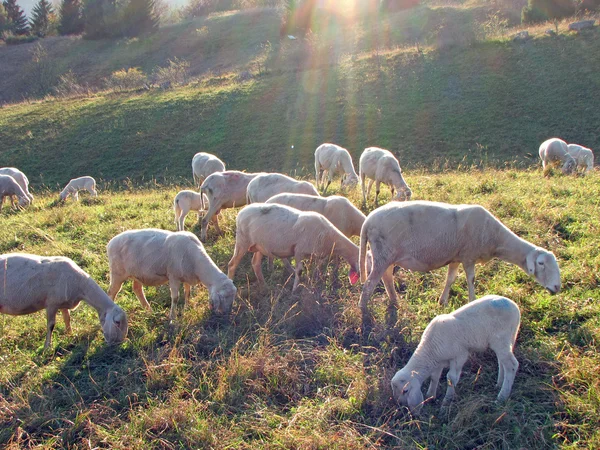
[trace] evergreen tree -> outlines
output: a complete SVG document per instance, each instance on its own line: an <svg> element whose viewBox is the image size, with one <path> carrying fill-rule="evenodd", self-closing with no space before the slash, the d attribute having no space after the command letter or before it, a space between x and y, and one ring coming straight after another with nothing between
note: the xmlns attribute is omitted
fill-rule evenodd
<svg viewBox="0 0 600 450"><path fill-rule="evenodd" d="M82 12L82 6L80 0L63 0L60 9L60 15L59 32L61 35L80 34L84 31L84 22Z"/></svg>
<svg viewBox="0 0 600 450"><path fill-rule="evenodd" d="M24 12L16 2L16 0L4 0L3 5L8 17L9 25L8 30L14 34L19 35L23 35L28 34L29 30L27 19Z"/></svg>
<svg viewBox="0 0 600 450"><path fill-rule="evenodd" d="M115 0L84 0L83 16L84 18L84 37L88 39L100 39L120 34L117 19Z"/></svg>
<svg viewBox="0 0 600 450"><path fill-rule="evenodd" d="M154 0L130 0L125 9L122 26L123 26L123 34L127 36L133 37L154 32L158 30L158 19L155 13L155 5Z"/></svg>
<svg viewBox="0 0 600 450"><path fill-rule="evenodd" d="M9 24L8 16L4 7L2 3L0 3L0 36L3 32L8 30Z"/></svg>
<svg viewBox="0 0 600 450"><path fill-rule="evenodd" d="M50 22L51 16L55 13L51 4L48 0L40 0L34 7L32 11L32 17L30 26L31 28L31 33L40 37L43 37L47 35L50 27Z"/></svg>

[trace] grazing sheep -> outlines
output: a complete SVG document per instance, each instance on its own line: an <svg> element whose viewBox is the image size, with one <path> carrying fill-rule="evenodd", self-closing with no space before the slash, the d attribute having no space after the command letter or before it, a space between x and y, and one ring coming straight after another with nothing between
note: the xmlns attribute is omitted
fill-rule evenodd
<svg viewBox="0 0 600 450"><path fill-rule="evenodd" d="M190 190L182 190L175 196L173 206L175 218L175 222L177 226L177 231L184 231L185 227L184 226L185 218L190 211L197 211L199 216L204 210L204 204L202 194L200 194Z"/></svg>
<svg viewBox="0 0 600 450"><path fill-rule="evenodd" d="M321 183L321 169L323 172L322 177L324 178L326 171L328 174L328 182L324 189L324 193L332 181L334 173L342 172L342 187L348 186L351 187L358 184L358 176L354 169L350 153L344 148L334 144L327 143L320 145L314 152L315 160L316 184L318 190Z"/></svg>
<svg viewBox="0 0 600 450"><path fill-rule="evenodd" d="M93 279L70 259L65 257L45 257L27 254L0 254L0 277L2 284L0 291L0 312L12 315L25 315L45 309L47 317L47 332L44 349L50 347L52 332L55 325L56 313L61 310L67 333L71 331L69 309L74 309L82 300L97 310L105 339L108 344L122 343L127 334L127 317L124 311L109 298Z"/></svg>
<svg viewBox="0 0 600 450"><path fill-rule="evenodd" d="M577 169L582 168L584 174L588 172L593 170L594 162L594 158L593 151L590 149L577 144L568 144L567 149L568 153L573 157L577 164Z"/></svg>
<svg viewBox="0 0 600 450"><path fill-rule="evenodd" d="M59 197L61 201L65 201L71 195L77 202L79 199L78 192L81 190L87 190L92 196L97 197L96 182L94 178L90 176L84 176L79 178L71 179L70 181L61 192Z"/></svg>
<svg viewBox="0 0 600 450"><path fill-rule="evenodd" d="M303 211L312 211L323 215L340 231L347 237L360 236L361 227L367 217L351 203L347 198L340 196L316 197L311 195L283 193L271 197L266 203L273 203L285 205Z"/></svg>
<svg viewBox="0 0 600 450"><path fill-rule="evenodd" d="M225 164L216 156L208 153L200 152L195 154L192 160L193 177L197 186L200 186L208 176L216 172L221 172L225 171Z"/></svg>
<svg viewBox="0 0 600 450"><path fill-rule="evenodd" d="M218 222L218 215L221 209L240 207L246 205L246 197L247 187L251 180L262 173L251 174L237 171L225 171L212 174L205 179L200 188L200 193L208 198L209 206L201 224L201 240L205 241L207 237L207 231L208 223L212 220L219 234L221 234Z"/></svg>
<svg viewBox="0 0 600 450"><path fill-rule="evenodd" d="M361 281L366 279L360 301L361 307L366 314L368 301L381 277L393 305L396 301L393 279L393 266L398 265L409 270L426 272L449 265L446 284L439 300L442 305L447 303L451 286L457 277L459 264L463 265L467 278L470 302L475 299L474 281L475 277L475 264L497 258L519 266L552 293L558 293L561 285L559 268L554 254L521 239L484 208L478 205L452 205L444 203L421 201L413 201L404 203L391 203L374 210L367 218L362 228L360 241L361 259ZM364 261L368 243L373 253L373 266L370 273L366 271Z"/></svg>
<svg viewBox="0 0 600 450"><path fill-rule="evenodd" d="M503 401L509 397L519 364L513 353L515 343L520 324L520 312L518 306L510 299L495 295L488 295L463 306L451 313L437 316L428 325L423 333L420 343L405 367L397 372L391 382L394 399L400 404L408 406L413 413L419 414L424 398L420 387L429 377L431 379L426 398L435 397L440 376L444 368L449 367L447 375L448 385L443 404L448 404L455 397L455 390L460 378L462 367L469 357L470 352L481 351L491 348L496 354L498 362L498 375L497 384L501 388L496 400Z"/></svg>
<svg viewBox="0 0 600 450"><path fill-rule="evenodd" d="M170 315L171 322L175 319L176 305L179 298L179 289L182 282L184 286L184 298L186 305L189 301L191 285L202 283L208 287L211 310L221 313L229 313L231 309L236 292L235 286L215 264L207 254L202 244L194 234L185 231L173 232L156 229L127 230L112 238L107 246L111 281L108 295L114 300L125 280L133 277L133 291L146 309L150 310L151 308L144 294L143 285L156 286L169 283L172 301Z"/></svg>
<svg viewBox="0 0 600 450"><path fill-rule="evenodd" d="M248 184L247 191L247 203L263 203L275 195L282 193L296 193L316 196L320 196L318 192L310 182L297 180L279 173L265 173L257 176Z"/></svg>
<svg viewBox="0 0 600 450"><path fill-rule="evenodd" d="M360 158L359 165L359 172L362 185L363 201L366 206L366 199L369 195L374 181L376 185L375 205L378 205L378 196L380 192L380 184L383 183L390 186L392 194L392 200L402 201L403 200L411 200L412 192L403 178L401 169L398 161L390 151L376 147L370 147L365 149ZM370 178L369 186L365 195L365 178ZM397 190L396 196L393 195L395 190Z"/></svg>
<svg viewBox="0 0 600 450"><path fill-rule="evenodd" d="M0 175L0 210L1 212L5 197L9 197L11 201L13 208L15 207L15 204L13 196L17 196L18 200L18 205L22 207L30 204L30 198L26 194L21 187L13 177L9 175Z"/></svg>
<svg viewBox="0 0 600 450"><path fill-rule="evenodd" d="M312 212L304 212L284 205L259 203L246 206L238 213L237 220L236 242L234 254L228 265L228 278L233 279L236 269L242 258L248 251L253 252L252 265L260 286L265 284L261 266L262 256L286 258L294 257L296 264L293 291L298 287L302 265L302 259L312 255L323 258L331 255L343 257L351 266L349 277L353 285L358 279L358 247L340 232L322 215Z"/></svg>
<svg viewBox="0 0 600 450"><path fill-rule="evenodd" d="M539 155L542 161L544 174L546 173L547 167L558 165L562 165L562 174L567 175L573 172L577 166L575 159L569 154L566 142L558 138L551 138L542 143L539 148Z"/></svg>
<svg viewBox="0 0 600 450"><path fill-rule="evenodd" d="M0 174L4 175L8 175L12 176L26 194L30 201L30 203L33 203L34 198L28 189L29 185L29 181L26 175L21 171L16 168L10 167L6 167L4 168L0 168Z"/></svg>

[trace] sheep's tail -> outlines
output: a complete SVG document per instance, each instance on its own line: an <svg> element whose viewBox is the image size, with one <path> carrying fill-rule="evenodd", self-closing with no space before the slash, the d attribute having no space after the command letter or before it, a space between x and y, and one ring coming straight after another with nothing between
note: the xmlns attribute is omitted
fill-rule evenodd
<svg viewBox="0 0 600 450"><path fill-rule="evenodd" d="M361 231L360 237L359 258L359 268L361 284L365 282L367 277L367 267L366 263L367 245L368 238L367 235L367 227L363 224Z"/></svg>
<svg viewBox="0 0 600 450"><path fill-rule="evenodd" d="M246 196L246 204L248 205L252 203L252 201L249 193L247 191Z"/></svg>
<svg viewBox="0 0 600 450"><path fill-rule="evenodd" d="M205 190L201 185L200 192L201 199L200 197L201 210L205 210L204 200Z"/></svg>
<svg viewBox="0 0 600 450"><path fill-rule="evenodd" d="M181 209L179 205L179 198L175 198L173 206L174 210L175 218L175 223L178 224L178 220L180 215Z"/></svg>

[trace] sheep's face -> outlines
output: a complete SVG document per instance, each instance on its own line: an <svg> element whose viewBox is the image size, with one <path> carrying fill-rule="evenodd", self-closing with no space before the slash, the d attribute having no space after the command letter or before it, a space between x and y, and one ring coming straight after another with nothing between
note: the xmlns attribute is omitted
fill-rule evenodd
<svg viewBox="0 0 600 450"><path fill-rule="evenodd" d="M576 168L576 164L575 160L571 158L572 159L567 160L563 166L562 168L562 172L564 175L568 175L574 172Z"/></svg>
<svg viewBox="0 0 600 450"><path fill-rule="evenodd" d="M527 270L530 275L533 275L538 283L546 288L550 293L555 294L559 292L561 287L560 270L554 254L543 249L537 249L530 252L527 256Z"/></svg>
<svg viewBox="0 0 600 450"><path fill-rule="evenodd" d="M30 199L26 197L21 197L19 200L18 205L22 207L27 206L30 204Z"/></svg>
<svg viewBox="0 0 600 450"><path fill-rule="evenodd" d="M60 192L59 199L60 201L64 201L68 195L68 193L64 190Z"/></svg>
<svg viewBox="0 0 600 450"><path fill-rule="evenodd" d="M405 188L397 191L396 194L392 200L397 201L408 201L412 198L412 193L411 189L407 186Z"/></svg>
<svg viewBox="0 0 600 450"><path fill-rule="evenodd" d="M232 281L228 279L226 283L210 291L209 300L211 309L218 314L230 314L237 290Z"/></svg>
<svg viewBox="0 0 600 450"><path fill-rule="evenodd" d="M127 317L125 313L119 306L115 305L112 309L101 315L100 320L105 339L108 344L119 344L125 339L128 329Z"/></svg>
<svg viewBox="0 0 600 450"><path fill-rule="evenodd" d="M409 407L412 414L418 414L421 410L424 399L421 389L421 382L415 377L413 373L403 369L398 371L392 379L391 384L394 398L397 403Z"/></svg>
<svg viewBox="0 0 600 450"><path fill-rule="evenodd" d="M350 175L345 175L344 179L342 181L342 186L351 188L357 186L357 185L359 181L358 177L352 174L348 174Z"/></svg>

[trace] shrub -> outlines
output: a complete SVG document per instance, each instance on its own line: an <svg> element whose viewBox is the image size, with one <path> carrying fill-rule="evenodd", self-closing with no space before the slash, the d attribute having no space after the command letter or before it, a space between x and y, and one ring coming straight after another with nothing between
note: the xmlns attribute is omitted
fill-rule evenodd
<svg viewBox="0 0 600 450"><path fill-rule="evenodd" d="M15 45L33 42L34 41L38 39L38 37L37 36L29 35L17 35L7 34L4 38L5 43L8 45Z"/></svg>
<svg viewBox="0 0 600 450"><path fill-rule="evenodd" d="M521 19L523 23L531 23L566 17L575 13L575 5L572 0L529 0L527 6L523 8Z"/></svg>
<svg viewBox="0 0 600 450"><path fill-rule="evenodd" d="M63 97L84 96L89 94L89 89L88 87L78 83L77 79L73 72L70 70L59 77L58 83L53 89L55 95L59 97Z"/></svg>
<svg viewBox="0 0 600 450"><path fill-rule="evenodd" d="M113 72L105 81L105 85L107 89L120 91L138 89L143 87L147 82L147 76L138 68L131 68L127 69L123 69Z"/></svg>
<svg viewBox="0 0 600 450"><path fill-rule="evenodd" d="M188 61L179 59L176 57L172 60L168 60L168 64L165 68L159 66L154 69L153 78L154 83L160 86L169 86L188 83L188 71L190 64Z"/></svg>

